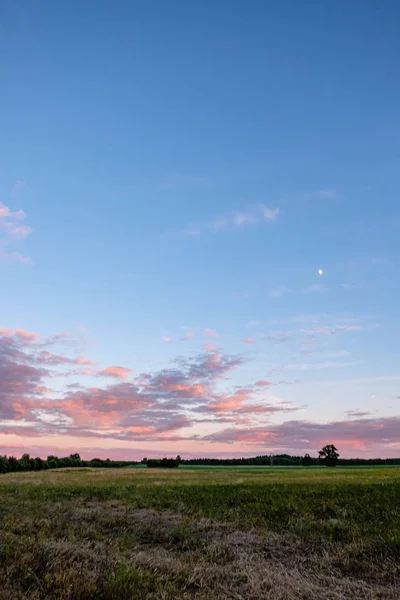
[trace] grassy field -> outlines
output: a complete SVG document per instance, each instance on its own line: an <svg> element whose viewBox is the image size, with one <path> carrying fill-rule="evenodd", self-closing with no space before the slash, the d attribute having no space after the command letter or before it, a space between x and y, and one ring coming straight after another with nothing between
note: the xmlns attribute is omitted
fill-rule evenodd
<svg viewBox="0 0 400 600"><path fill-rule="evenodd" d="M289 600L400 599L400 468L307 468L263 467L185 468L177 470L145 469L69 469L0 475L0 600L33 599L185 599L260 599Z"/></svg>

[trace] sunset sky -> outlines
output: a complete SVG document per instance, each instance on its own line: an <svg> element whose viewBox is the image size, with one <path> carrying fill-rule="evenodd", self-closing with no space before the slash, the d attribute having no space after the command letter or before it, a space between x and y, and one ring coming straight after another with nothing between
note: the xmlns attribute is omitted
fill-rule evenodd
<svg viewBox="0 0 400 600"><path fill-rule="evenodd" d="M336 443L342 456L377 457L400 456L400 203L400 150L399 3L394 0L311 1L219 0L79 1L0 0L0 453L40 455L80 452L83 457L140 459L144 456L245 456L271 453L314 454L326 443Z"/></svg>

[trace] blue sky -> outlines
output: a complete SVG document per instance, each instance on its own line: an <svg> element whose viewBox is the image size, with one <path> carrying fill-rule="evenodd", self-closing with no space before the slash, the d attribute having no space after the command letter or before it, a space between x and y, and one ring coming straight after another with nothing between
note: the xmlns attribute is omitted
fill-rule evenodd
<svg viewBox="0 0 400 600"><path fill-rule="evenodd" d="M335 440L348 455L399 455L400 447L398 318L400 114L398 3L394 1L310 2L182 2L16 2L0 1L1 142L0 149L0 305L4 378L16 374L12 389L0 383L3 449L63 447L106 448L116 453L147 451L220 454L286 450L291 452L316 451L318 443ZM126 399L110 416L110 402L122 396ZM208 362L208 376L192 373ZM90 366L78 361L71 371L71 360L83 355ZM109 367L121 366L130 371L104 371ZM191 387L183 399L182 385Z"/></svg>

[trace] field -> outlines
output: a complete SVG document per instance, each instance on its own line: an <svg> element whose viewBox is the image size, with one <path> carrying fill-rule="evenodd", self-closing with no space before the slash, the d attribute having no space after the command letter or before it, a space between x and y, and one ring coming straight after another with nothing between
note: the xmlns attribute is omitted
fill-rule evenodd
<svg viewBox="0 0 400 600"><path fill-rule="evenodd" d="M32 599L95 599L114 600L131 599L232 599L315 600L400 599L400 467L358 468L211 467L207 468L153 469L68 469L0 475L0 600Z"/></svg>

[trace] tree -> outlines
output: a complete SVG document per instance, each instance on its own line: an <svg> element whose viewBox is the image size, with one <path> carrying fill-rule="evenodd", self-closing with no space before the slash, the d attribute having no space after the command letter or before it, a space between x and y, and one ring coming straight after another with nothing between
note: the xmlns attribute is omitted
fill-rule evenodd
<svg viewBox="0 0 400 600"><path fill-rule="evenodd" d="M309 466L313 465L313 460L311 456L307 453L303 458L302 461L302 465L305 466Z"/></svg>
<svg viewBox="0 0 400 600"><path fill-rule="evenodd" d="M11 472L15 472L19 470L19 462L17 458L13 456L10 456L8 459L9 464L9 468Z"/></svg>
<svg viewBox="0 0 400 600"><path fill-rule="evenodd" d="M70 457L69 458L79 461L81 461L81 458L79 454L77 453L73 453L75 454L70 454Z"/></svg>
<svg viewBox="0 0 400 600"><path fill-rule="evenodd" d="M339 455L337 448L332 444L323 447L321 451L319 451L319 458L323 461L326 466L332 467L336 466L338 461Z"/></svg>
<svg viewBox="0 0 400 600"><path fill-rule="evenodd" d="M47 460L48 468L52 469L58 467L58 459L56 456L52 455L51 455L47 457Z"/></svg>
<svg viewBox="0 0 400 600"><path fill-rule="evenodd" d="M181 457L179 454L176 458L176 461L179 465L182 461Z"/></svg>
<svg viewBox="0 0 400 600"><path fill-rule="evenodd" d="M0 456L0 473L6 473L10 470L9 467L9 462L7 458L7 456Z"/></svg>

